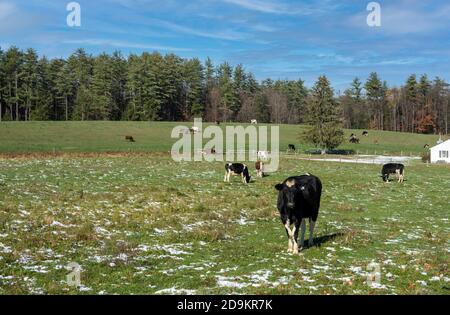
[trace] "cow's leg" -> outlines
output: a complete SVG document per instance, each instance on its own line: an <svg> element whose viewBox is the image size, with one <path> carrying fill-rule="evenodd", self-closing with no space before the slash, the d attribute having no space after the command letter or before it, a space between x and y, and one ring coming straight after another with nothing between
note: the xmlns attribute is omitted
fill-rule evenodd
<svg viewBox="0 0 450 315"><path fill-rule="evenodd" d="M224 178L224 182L227 182L228 177L228 173L226 170Z"/></svg>
<svg viewBox="0 0 450 315"><path fill-rule="evenodd" d="M307 220L303 219L301 221L301 235L300 246L303 250L304 246L304 241L306 229L306 221Z"/></svg>
<svg viewBox="0 0 450 315"><path fill-rule="evenodd" d="M294 254L298 254L299 253L298 238L300 227L301 221L297 220L296 220L294 225L293 236L293 252Z"/></svg>
<svg viewBox="0 0 450 315"><path fill-rule="evenodd" d="M314 245L313 239L313 235L316 222L314 222L310 217L309 221L310 225L310 229L309 240L308 246L311 247Z"/></svg>
<svg viewBox="0 0 450 315"><path fill-rule="evenodd" d="M292 252L293 250L293 233L290 228L290 222L288 219L285 224L285 228L288 236L288 252Z"/></svg>

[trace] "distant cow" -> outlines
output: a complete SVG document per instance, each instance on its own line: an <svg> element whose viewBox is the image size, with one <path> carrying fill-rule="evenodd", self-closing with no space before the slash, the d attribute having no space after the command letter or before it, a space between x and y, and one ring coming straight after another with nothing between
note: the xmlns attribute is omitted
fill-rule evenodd
<svg viewBox="0 0 450 315"><path fill-rule="evenodd" d="M279 211L281 220L286 230L288 237L288 251L296 254L299 252L298 239L298 235L301 228L301 235L300 248L304 248L304 240L306 228L306 219L308 219L310 224L309 247L313 246L313 234L319 211L322 191L322 184L319 178L309 174L287 178L283 183L275 185L275 188L278 192L278 196L277 207ZM291 229L292 223L295 226Z"/></svg>
<svg viewBox="0 0 450 315"><path fill-rule="evenodd" d="M295 145L291 144L288 145L288 150L286 151L291 152L295 152L296 150L296 149Z"/></svg>
<svg viewBox="0 0 450 315"><path fill-rule="evenodd" d="M192 134L196 134L200 132L200 131L199 127L193 127L189 129L190 133Z"/></svg>
<svg viewBox="0 0 450 315"><path fill-rule="evenodd" d="M360 139L358 138L353 134L352 134L349 140L349 142L354 144L358 144L360 143Z"/></svg>
<svg viewBox="0 0 450 315"><path fill-rule="evenodd" d="M125 140L131 142L135 142L134 138L132 137L134 136L127 135L126 137L125 135Z"/></svg>
<svg viewBox="0 0 450 315"><path fill-rule="evenodd" d="M389 182L389 177L391 174L395 174L397 179L399 183L403 183L404 181L405 168L403 164L400 164L390 163L385 165L384 165L382 169L382 177L383 181L388 182Z"/></svg>
<svg viewBox="0 0 450 315"><path fill-rule="evenodd" d="M251 178L247 165L239 163L229 163L225 165L225 173L224 182L230 182L230 177L234 175L240 175L243 183L247 184L249 183Z"/></svg>
<svg viewBox="0 0 450 315"><path fill-rule="evenodd" d="M369 132L367 131L363 131L362 136L366 136L366 138L369 134Z"/></svg>
<svg viewBox="0 0 450 315"><path fill-rule="evenodd" d="M256 119L252 119L251 122L252 125L257 125L258 123Z"/></svg>
<svg viewBox="0 0 450 315"><path fill-rule="evenodd" d="M257 177L263 178L264 176L264 163L261 161L257 161L255 164L255 166Z"/></svg>
<svg viewBox="0 0 450 315"><path fill-rule="evenodd" d="M257 158L261 160L266 161L269 159L269 153L266 151L258 151L257 154Z"/></svg>
<svg viewBox="0 0 450 315"><path fill-rule="evenodd" d="M429 149L430 147L430 145L429 144L425 144L424 147L424 149Z"/></svg>

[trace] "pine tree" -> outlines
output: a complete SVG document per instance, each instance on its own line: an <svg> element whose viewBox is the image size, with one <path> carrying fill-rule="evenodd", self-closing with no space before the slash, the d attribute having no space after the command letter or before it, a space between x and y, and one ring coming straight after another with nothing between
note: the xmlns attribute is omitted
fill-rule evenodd
<svg viewBox="0 0 450 315"><path fill-rule="evenodd" d="M235 93L233 85L232 76L232 68L229 64L225 62L219 66L218 73L218 84L220 92L221 104L221 109L223 120L226 121L231 120L233 117L236 100Z"/></svg>
<svg viewBox="0 0 450 315"><path fill-rule="evenodd" d="M370 110L372 121L372 125L375 129L384 130L384 114L387 101L386 98L386 87L379 78L377 73L373 72L370 75L365 85L366 94L368 103Z"/></svg>
<svg viewBox="0 0 450 315"><path fill-rule="evenodd" d="M203 97L202 92L205 86L204 79L203 67L198 57L193 59L189 60L184 63L184 74L183 72L184 81L183 85L184 89L185 99L185 103L183 117L185 119L191 119L192 116L199 117L203 117L204 112L205 108L202 101Z"/></svg>
<svg viewBox="0 0 450 315"><path fill-rule="evenodd" d="M340 113L338 105L335 101L333 91L328 80L325 76L321 76L315 84L311 92L311 100L307 107L307 112L306 121L310 126L303 136L306 141L313 144L317 147L321 148L323 153L327 149L333 149L339 146L343 141L343 131L341 128Z"/></svg>
<svg viewBox="0 0 450 315"><path fill-rule="evenodd" d="M117 111L116 104L112 102L112 69L109 56L105 54L102 54L94 59L93 74L90 90L92 92L93 102L89 108L88 119L99 120L111 120L115 112Z"/></svg>

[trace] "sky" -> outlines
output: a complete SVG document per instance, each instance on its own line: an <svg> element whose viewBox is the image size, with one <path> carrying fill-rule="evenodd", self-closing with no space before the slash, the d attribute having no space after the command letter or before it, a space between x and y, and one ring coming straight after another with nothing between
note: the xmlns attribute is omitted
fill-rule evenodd
<svg viewBox="0 0 450 315"><path fill-rule="evenodd" d="M147 51L159 51L163 53L174 53L184 58L197 57L204 61L208 56L217 64L227 60L231 65L243 64L246 70L254 73L257 79L303 79L309 87L323 74L327 75L337 92L343 92L355 77L365 80L370 73L375 71L392 86L398 86L404 83L409 75L427 73L431 79L438 76L450 82L450 2L446 0L423 1L409 0L378 1L381 9L381 27L370 27L367 22L369 0L278 0L77 0L81 8L81 27L71 27L67 25L67 0L0 0L0 47L4 50L13 45L23 49L32 47L41 55L51 58L68 56L77 48L81 47L91 54L108 53L119 50L125 55Z"/></svg>

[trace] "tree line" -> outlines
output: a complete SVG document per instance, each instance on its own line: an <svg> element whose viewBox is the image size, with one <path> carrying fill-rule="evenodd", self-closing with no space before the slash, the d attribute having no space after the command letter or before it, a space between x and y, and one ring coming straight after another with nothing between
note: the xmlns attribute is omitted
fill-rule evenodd
<svg viewBox="0 0 450 315"><path fill-rule="evenodd" d="M11 46L7 51L0 50L0 121L75 120L183 121L191 120L195 117L202 117L209 122L249 122L252 118L265 123L288 123L292 124L307 123L311 107L318 103L314 88L308 89L302 80L266 80L258 82L253 74L245 70L243 65L232 66L226 62L216 65L209 58L203 63L197 58L185 59L175 55L145 52L140 55L132 54L125 58L119 51L110 54L90 55L84 49L79 49L66 59L40 57L34 49L21 50ZM426 133L448 133L450 93L449 85L440 78L430 79L425 75L418 77L411 75L402 87L391 87L376 74L372 73L364 84L358 77L343 94L337 93L331 89L331 98L344 128L373 129ZM316 82L328 80L323 76Z"/></svg>

